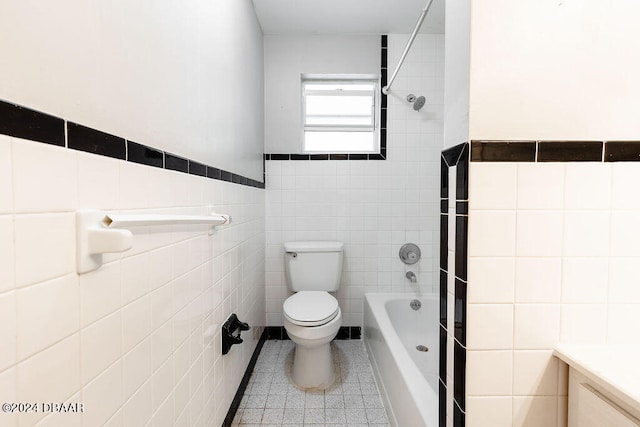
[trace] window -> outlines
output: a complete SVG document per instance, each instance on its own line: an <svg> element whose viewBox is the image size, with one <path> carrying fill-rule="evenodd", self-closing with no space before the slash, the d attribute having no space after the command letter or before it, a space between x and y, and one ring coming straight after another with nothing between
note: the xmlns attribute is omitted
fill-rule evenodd
<svg viewBox="0 0 640 427"><path fill-rule="evenodd" d="M379 85L377 76L347 75L336 76L328 75L302 75L303 146L304 152L337 153L371 153L379 151L378 124Z"/></svg>

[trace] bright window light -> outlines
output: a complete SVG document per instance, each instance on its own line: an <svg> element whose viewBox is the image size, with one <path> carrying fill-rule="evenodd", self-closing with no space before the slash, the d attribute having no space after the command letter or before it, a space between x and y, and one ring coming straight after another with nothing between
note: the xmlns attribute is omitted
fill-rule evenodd
<svg viewBox="0 0 640 427"><path fill-rule="evenodd" d="M326 153L353 152L369 153L378 151L377 113L378 109L378 80L376 76L343 76L339 77L325 76L303 77L302 84L303 127L304 151Z"/></svg>

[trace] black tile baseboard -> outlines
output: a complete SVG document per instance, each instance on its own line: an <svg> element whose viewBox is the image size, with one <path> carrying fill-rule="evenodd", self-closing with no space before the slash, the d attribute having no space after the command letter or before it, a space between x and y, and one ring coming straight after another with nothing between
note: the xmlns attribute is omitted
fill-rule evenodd
<svg viewBox="0 0 640 427"><path fill-rule="evenodd" d="M265 189L264 177L265 173L263 164L263 182L259 181L216 168L132 141L128 141L124 138L56 117L4 101L0 100L0 134L14 137L58 146L99 155L179 172L193 174L214 179L226 181L256 188Z"/></svg>
<svg viewBox="0 0 640 427"><path fill-rule="evenodd" d="M357 326L342 326L339 330L337 335L335 339L340 340L351 340L349 339L357 340L361 339L361 327ZM265 327L266 335L266 339L273 340L286 340L290 339L288 335L284 326L269 326Z"/></svg>
<svg viewBox="0 0 640 427"><path fill-rule="evenodd" d="M223 422L223 427L230 427L237 412L251 376L257 362L258 357L267 338L267 331L265 330L262 334L254 351L238 388Z"/></svg>
<svg viewBox="0 0 640 427"><path fill-rule="evenodd" d="M471 141L471 152L470 161L475 162L618 162L622 161L629 162L640 162L640 141L480 141Z"/></svg>

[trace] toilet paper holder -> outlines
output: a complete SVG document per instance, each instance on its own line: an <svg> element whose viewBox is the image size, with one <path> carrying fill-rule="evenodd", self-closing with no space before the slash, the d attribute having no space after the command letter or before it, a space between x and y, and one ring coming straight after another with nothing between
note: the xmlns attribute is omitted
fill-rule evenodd
<svg viewBox="0 0 640 427"><path fill-rule="evenodd" d="M232 346L233 345L242 343L241 332L250 329L250 326L246 323L240 321L235 313L232 313L224 323L222 327L222 355L227 354Z"/></svg>

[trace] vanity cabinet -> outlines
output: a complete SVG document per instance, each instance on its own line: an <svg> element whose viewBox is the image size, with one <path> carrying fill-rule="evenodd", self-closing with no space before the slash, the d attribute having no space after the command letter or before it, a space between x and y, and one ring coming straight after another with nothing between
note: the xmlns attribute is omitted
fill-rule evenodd
<svg viewBox="0 0 640 427"><path fill-rule="evenodd" d="M640 427L640 420L620 405L622 402L616 402L616 397L599 387L598 384L590 380L575 369L570 368L569 379L569 389L568 396L569 400L568 417L568 427Z"/></svg>

